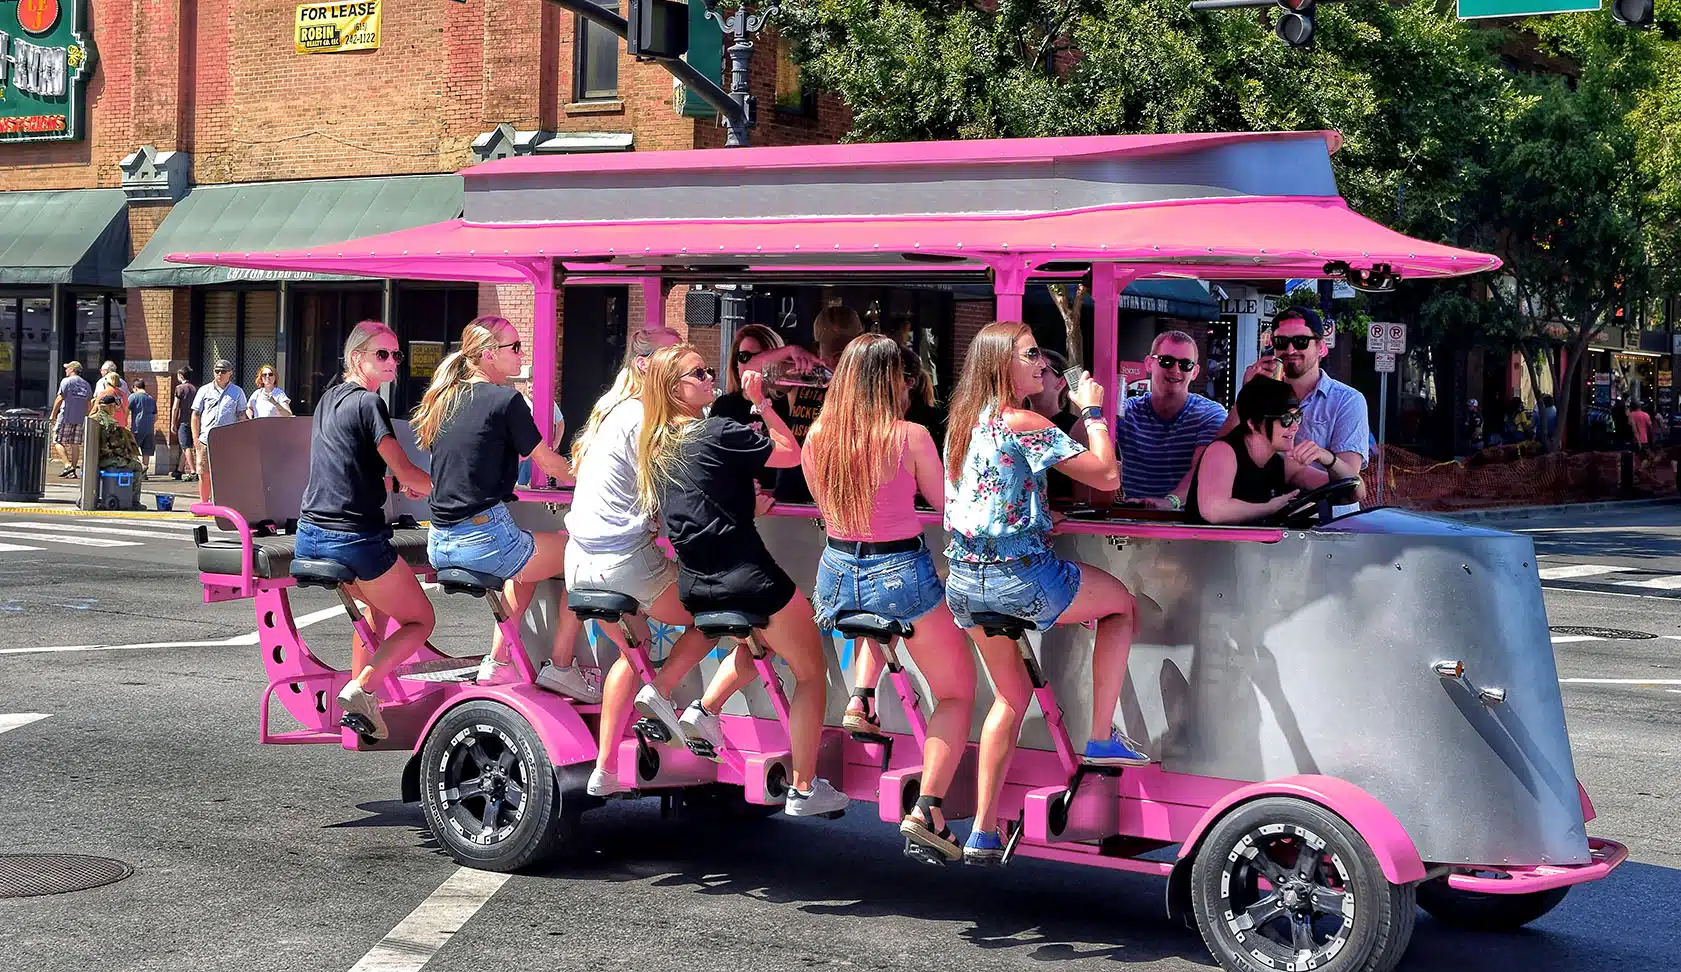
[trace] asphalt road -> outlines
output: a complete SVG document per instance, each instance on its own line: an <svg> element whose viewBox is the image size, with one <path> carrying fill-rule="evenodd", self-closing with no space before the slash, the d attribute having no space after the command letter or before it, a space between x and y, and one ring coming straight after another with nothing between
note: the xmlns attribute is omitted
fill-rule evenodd
<svg viewBox="0 0 1681 972"><path fill-rule="evenodd" d="M258 746L253 703L264 681L250 645L225 643L253 627L249 603L199 604L187 524L163 517L113 519L0 512L0 826L8 836L3 852L77 852L118 858L134 866L132 877L100 889L0 904L0 952L10 970L203 969L345 970L415 968L429 941L440 946L425 969L785 969L816 967L963 969L1207 969L1213 965L1196 934L1167 922L1159 880L1020 859L1002 873L919 867L901 858L896 833L861 812L832 823L780 819L729 828L659 818L655 801L614 805L587 816L587 846L540 872L499 879L460 869L430 841L417 806L396 801L399 754L348 754L332 746ZM1577 768L1600 813L1590 830L1628 843L1633 858L1607 881L1576 888L1557 910L1521 934L1469 936L1422 916L1403 969L1524 968L1526 972L1677 969L1681 945L1681 840L1674 823L1681 814L1681 579L1681 524L1681 507L1660 507L1594 517L1511 523L1536 538L1553 626L1614 629L1656 637L1554 635ZM439 597L439 647L468 653L487 629L479 603ZM342 643L349 625L331 617L311 629L312 643ZM443 903L445 920L431 927L409 917L423 902ZM297 615L334 606L329 596L304 591L294 602Z"/></svg>

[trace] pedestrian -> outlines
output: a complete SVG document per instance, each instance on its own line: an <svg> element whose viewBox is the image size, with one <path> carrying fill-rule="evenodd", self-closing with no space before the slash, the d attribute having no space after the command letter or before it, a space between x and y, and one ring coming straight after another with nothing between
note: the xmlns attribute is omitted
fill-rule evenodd
<svg viewBox="0 0 1681 972"><path fill-rule="evenodd" d="M192 408L198 389L191 379L192 373L190 368L182 367L175 372L175 387L172 397L168 427L174 432L177 449L176 463L172 475L173 479L192 481L197 479L194 443L191 421Z"/></svg>
<svg viewBox="0 0 1681 972"><path fill-rule="evenodd" d="M265 364L258 369L255 388L249 397L245 411L248 418L289 417L293 415L290 405L290 400L284 390L278 386L277 372L273 365Z"/></svg>
<svg viewBox="0 0 1681 972"><path fill-rule="evenodd" d="M119 375L113 372L105 372L93 383L93 400L98 403L108 396L115 399L116 406L112 413L113 420L122 428L129 429L131 421L127 400L129 394L126 384Z"/></svg>
<svg viewBox="0 0 1681 972"><path fill-rule="evenodd" d="M211 431L218 427L235 424L245 419L248 402L242 389L232 382L232 364L224 358L215 362L213 370L213 384L200 389L191 406L192 434L199 465L199 494L202 502L209 502L211 498L210 452L208 440Z"/></svg>
<svg viewBox="0 0 1681 972"><path fill-rule="evenodd" d="M117 421L116 416L119 400L117 394L106 394L99 399L93 414L98 437L97 469L101 471L138 472L142 470L140 449L132 432Z"/></svg>
<svg viewBox="0 0 1681 972"><path fill-rule="evenodd" d="M1645 453L1651 443L1652 419L1651 415L1640 401L1635 400L1628 414L1628 424L1633 440L1635 453Z"/></svg>
<svg viewBox="0 0 1681 972"><path fill-rule="evenodd" d="M142 480L153 463L155 449L157 401L149 394L146 379L137 377L127 401L130 418L130 429L133 433L144 461L141 471Z"/></svg>
<svg viewBox="0 0 1681 972"><path fill-rule="evenodd" d="M91 385L81 376L83 365L78 361L72 361L64 365L65 377L61 382L48 420L54 427L54 448L66 468L60 474L60 478L76 478L81 464L81 454L84 437L84 423L89 411L93 393Z"/></svg>
<svg viewBox="0 0 1681 972"><path fill-rule="evenodd" d="M526 365L511 381L512 386L521 396L534 417L536 413L532 392L532 375L530 366ZM553 425L548 443L550 447L558 450L564 438L564 418L558 402L552 402ZM532 462L528 457L519 461L517 486L530 486Z"/></svg>

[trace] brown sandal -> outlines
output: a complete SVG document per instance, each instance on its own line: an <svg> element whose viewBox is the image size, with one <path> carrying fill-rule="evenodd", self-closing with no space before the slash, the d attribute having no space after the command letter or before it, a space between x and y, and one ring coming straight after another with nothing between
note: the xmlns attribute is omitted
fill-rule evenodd
<svg viewBox="0 0 1681 972"><path fill-rule="evenodd" d="M862 700L863 704L860 712L849 707L843 717L843 726L848 732L877 736L882 734L879 720L874 716L872 701L875 695L875 688L852 688L850 697Z"/></svg>
<svg viewBox="0 0 1681 972"><path fill-rule="evenodd" d="M940 864L962 860L963 850L948 826L943 826L937 834L932 828L933 809L942 806L943 798L931 796L919 796L913 812L905 816L900 825L900 832L907 840L905 851L907 856L935 864Z"/></svg>

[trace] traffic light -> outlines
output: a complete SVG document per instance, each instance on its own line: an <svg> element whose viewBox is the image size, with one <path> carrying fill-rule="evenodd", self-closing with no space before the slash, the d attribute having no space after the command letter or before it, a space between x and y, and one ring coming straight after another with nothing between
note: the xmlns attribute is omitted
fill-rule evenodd
<svg viewBox="0 0 1681 972"><path fill-rule="evenodd" d="M680 58L687 52L688 44L689 12L687 4L673 0L629 0L626 29L626 50L632 57L675 59Z"/></svg>
<svg viewBox="0 0 1681 972"><path fill-rule="evenodd" d="M1654 0L1612 0L1611 10L1613 18L1619 24L1642 29L1652 27L1654 19Z"/></svg>
<svg viewBox="0 0 1681 972"><path fill-rule="evenodd" d="M1310 45L1314 36L1316 0L1276 0L1281 10L1275 28L1275 34L1289 46L1296 48L1302 48Z"/></svg>

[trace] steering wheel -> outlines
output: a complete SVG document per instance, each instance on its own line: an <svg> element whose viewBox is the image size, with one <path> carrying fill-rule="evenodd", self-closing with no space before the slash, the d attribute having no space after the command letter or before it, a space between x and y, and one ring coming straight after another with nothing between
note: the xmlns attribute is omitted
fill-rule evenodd
<svg viewBox="0 0 1681 972"><path fill-rule="evenodd" d="M1354 491L1360 481L1354 477L1334 481L1305 493L1285 507L1262 521L1262 525L1282 527L1288 529L1306 529L1329 522L1334 516L1333 507L1354 502Z"/></svg>

